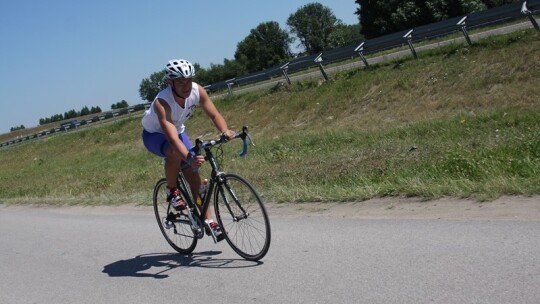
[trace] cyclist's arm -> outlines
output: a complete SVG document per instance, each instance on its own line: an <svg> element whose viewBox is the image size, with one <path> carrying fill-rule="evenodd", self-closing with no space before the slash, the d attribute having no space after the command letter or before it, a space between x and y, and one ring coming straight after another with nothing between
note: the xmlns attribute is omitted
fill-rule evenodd
<svg viewBox="0 0 540 304"><path fill-rule="evenodd" d="M168 104L164 100L158 99L154 104L154 109L158 117L159 122L163 131L175 153L179 154L183 160L188 159L190 155L188 150L179 138L178 135L178 131L175 126L172 122L171 110Z"/></svg>
<svg viewBox="0 0 540 304"><path fill-rule="evenodd" d="M229 139L233 138L237 134L233 131L228 129L227 123L223 117L219 112L203 87L199 85L199 91L200 99L199 103L202 108L208 116L213 122L215 126L221 133L226 134Z"/></svg>

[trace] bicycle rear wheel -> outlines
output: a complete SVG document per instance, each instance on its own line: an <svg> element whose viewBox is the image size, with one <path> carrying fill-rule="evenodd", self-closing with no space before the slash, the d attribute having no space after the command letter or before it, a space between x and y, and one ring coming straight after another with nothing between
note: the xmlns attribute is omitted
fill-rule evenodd
<svg viewBox="0 0 540 304"><path fill-rule="evenodd" d="M265 208L257 192L249 182L240 176L233 174L226 174L223 178L224 182L217 186L214 196L214 205L217 221L221 227L227 241L233 250L242 257L248 260L257 261L264 257L269 249L271 236L269 219Z"/></svg>
<svg viewBox="0 0 540 304"><path fill-rule="evenodd" d="M172 248L183 254L189 254L194 250L197 243L197 239L195 236L191 227L190 221L185 211L176 211L167 200L167 195L166 180L162 179L157 182L154 189L153 202L155 215L160 229L163 235Z"/></svg>

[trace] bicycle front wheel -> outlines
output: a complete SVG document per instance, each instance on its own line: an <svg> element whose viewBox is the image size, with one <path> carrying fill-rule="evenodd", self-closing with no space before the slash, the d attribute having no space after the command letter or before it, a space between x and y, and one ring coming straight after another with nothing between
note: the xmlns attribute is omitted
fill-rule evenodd
<svg viewBox="0 0 540 304"><path fill-rule="evenodd" d="M176 211L167 200L167 195L166 180L161 178L157 183L154 189L153 202L155 215L160 229L163 235L170 246L180 253L185 254L189 254L194 250L197 243L197 240L191 227L190 221L185 210L183 211Z"/></svg>
<svg viewBox="0 0 540 304"><path fill-rule="evenodd" d="M248 260L257 261L264 257L269 249L271 236L269 219L265 208L257 192L249 182L240 176L233 174L226 174L223 178L223 182L219 184L215 192L214 201L214 205L217 221L221 227L227 241L233 250L242 257Z"/></svg>

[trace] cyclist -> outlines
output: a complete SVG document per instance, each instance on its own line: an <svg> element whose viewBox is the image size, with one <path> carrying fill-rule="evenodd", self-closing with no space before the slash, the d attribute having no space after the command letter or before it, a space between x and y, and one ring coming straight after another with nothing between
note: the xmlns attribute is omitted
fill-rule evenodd
<svg viewBox="0 0 540 304"><path fill-rule="evenodd" d="M149 108L144 114L142 119L143 131L142 137L145 147L155 155L165 158L165 172L167 183L167 199L173 207L179 210L186 208L186 204L182 199L177 184L177 174L181 169L189 185L194 196L198 195L201 181L198 169L204 162L204 156L190 153L192 145L185 131L185 124L197 106L201 106L204 111L219 131L230 139L235 136L235 131L229 130L225 120L219 112L203 87L192 81L195 71L194 67L189 61L182 59L175 59L168 62L164 70L167 87L159 92ZM220 233L217 223L213 221L210 209L205 216L208 224L215 232Z"/></svg>

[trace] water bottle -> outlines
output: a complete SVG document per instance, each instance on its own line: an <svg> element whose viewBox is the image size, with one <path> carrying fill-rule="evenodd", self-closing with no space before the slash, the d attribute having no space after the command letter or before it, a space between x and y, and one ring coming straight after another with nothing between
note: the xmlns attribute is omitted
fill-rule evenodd
<svg viewBox="0 0 540 304"><path fill-rule="evenodd" d="M199 196L197 199L197 204L199 207L203 204L206 194L208 190L208 180L206 179L205 178L201 185L199 191Z"/></svg>

